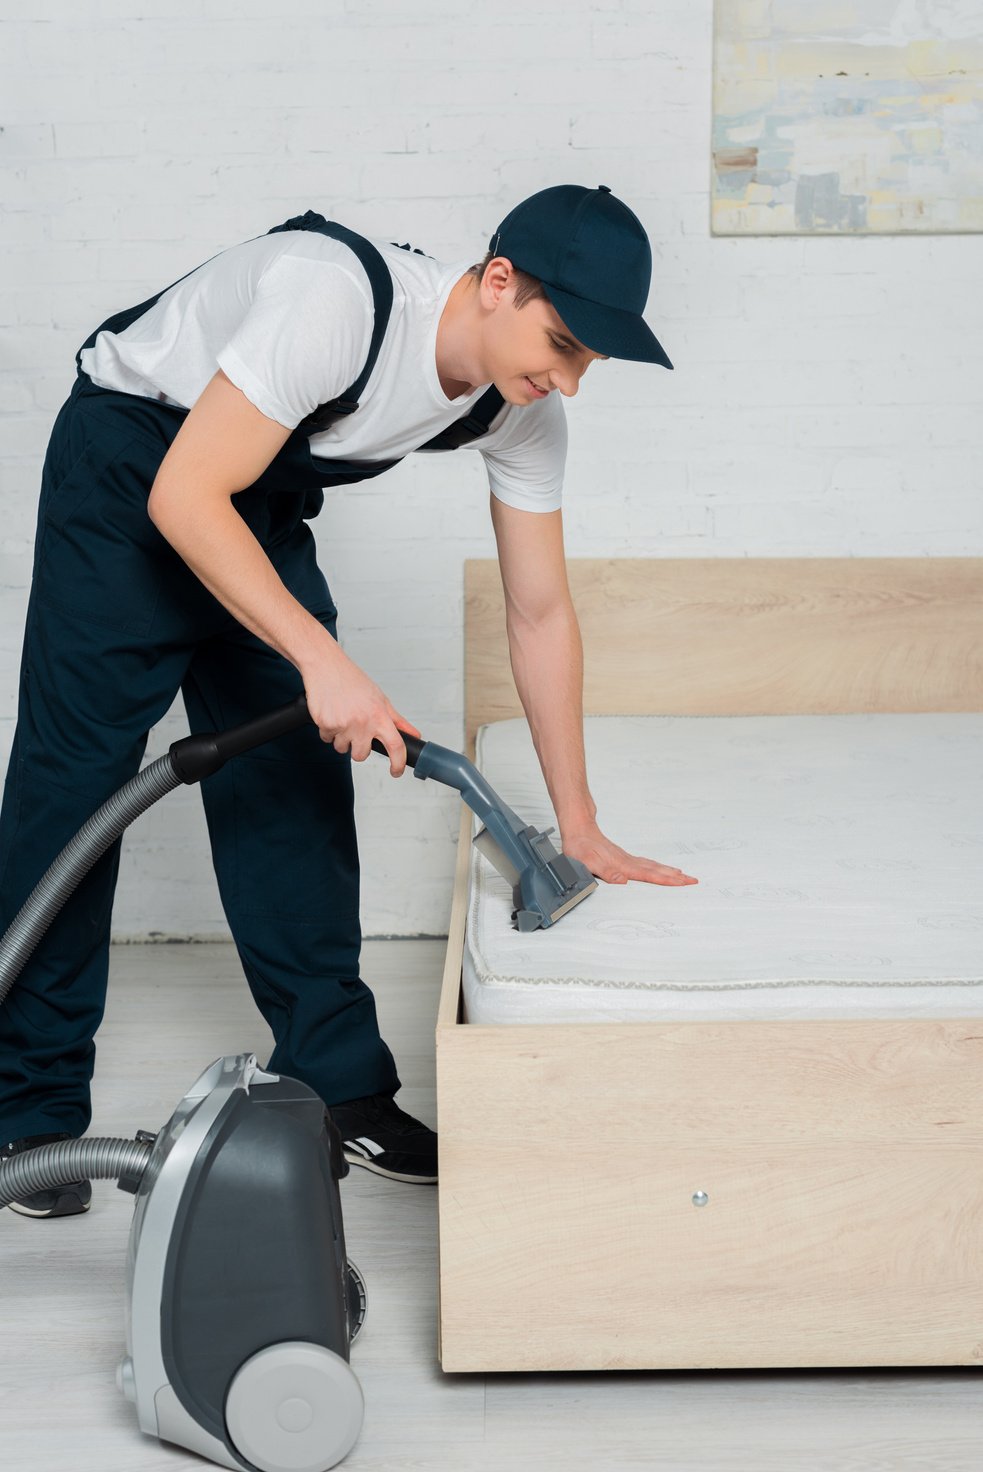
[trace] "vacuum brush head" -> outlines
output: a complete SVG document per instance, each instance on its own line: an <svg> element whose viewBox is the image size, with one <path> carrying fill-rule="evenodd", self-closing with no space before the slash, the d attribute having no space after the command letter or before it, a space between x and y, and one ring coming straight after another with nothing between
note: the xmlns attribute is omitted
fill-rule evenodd
<svg viewBox="0 0 983 1472"><path fill-rule="evenodd" d="M558 851L550 840L551 829L541 832L530 826L515 835L530 861L520 870L506 854L486 826L474 839L475 846L513 887L513 907L512 926L522 933L551 926L597 889L597 881L584 864Z"/></svg>
<svg viewBox="0 0 983 1472"><path fill-rule="evenodd" d="M559 852L548 838L553 829L540 832L523 822L504 801L472 763L460 753L402 732L408 762L418 779L432 778L457 789L473 812L485 825L473 842L512 887L514 908L512 916L513 926L521 932L550 927L597 888L596 880L584 864ZM372 748L386 755L386 748L374 738Z"/></svg>

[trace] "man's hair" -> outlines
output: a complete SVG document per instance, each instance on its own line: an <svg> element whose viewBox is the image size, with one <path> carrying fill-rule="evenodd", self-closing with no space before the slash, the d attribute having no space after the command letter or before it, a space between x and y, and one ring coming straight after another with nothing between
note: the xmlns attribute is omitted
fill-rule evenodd
<svg viewBox="0 0 983 1472"><path fill-rule="evenodd" d="M514 300L515 309L519 309L529 302L535 300L548 300L545 289L539 279L525 272L513 267L516 289ZM489 250L483 260L469 268L469 273L480 283L488 265L496 256L496 252Z"/></svg>

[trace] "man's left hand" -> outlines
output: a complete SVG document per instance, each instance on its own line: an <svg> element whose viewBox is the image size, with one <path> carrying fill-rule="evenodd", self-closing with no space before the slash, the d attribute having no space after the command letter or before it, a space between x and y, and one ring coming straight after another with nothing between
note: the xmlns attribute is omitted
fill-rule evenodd
<svg viewBox="0 0 983 1472"><path fill-rule="evenodd" d="M562 850L568 857L578 859L599 879L611 884L624 884L631 880L666 886L678 886L698 883L697 878L685 874L682 870L644 857L632 855L608 839L595 824L588 828L562 833Z"/></svg>

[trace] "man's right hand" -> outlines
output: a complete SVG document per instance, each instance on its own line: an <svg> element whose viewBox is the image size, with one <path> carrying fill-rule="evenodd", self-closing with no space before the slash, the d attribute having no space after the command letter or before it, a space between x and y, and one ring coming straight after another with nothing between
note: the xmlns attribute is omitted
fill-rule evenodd
<svg viewBox="0 0 983 1472"><path fill-rule="evenodd" d="M312 673L310 669L302 670L309 711L323 741L330 742L339 753L350 753L353 761L363 762L369 755L373 738L378 739L387 749L392 777L401 777L406 766L406 749L400 734L401 730L420 739L421 732L393 707L381 689L335 645L331 652L330 668Z"/></svg>

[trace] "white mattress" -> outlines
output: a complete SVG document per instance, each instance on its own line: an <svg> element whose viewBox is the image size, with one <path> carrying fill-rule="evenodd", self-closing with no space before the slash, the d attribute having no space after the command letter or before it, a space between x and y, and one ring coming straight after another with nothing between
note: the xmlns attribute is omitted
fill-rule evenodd
<svg viewBox="0 0 983 1472"><path fill-rule="evenodd" d="M983 1015L983 714L747 717L590 717L585 724L588 775L603 832L629 850L681 868L701 882L685 887L599 885L598 890L550 928L522 935L511 928L511 892L505 880L473 849L463 983L466 1019L474 1023L653 1020L936 1017ZM540 828L556 824L525 720L484 726L478 736L477 764L517 815Z"/></svg>

